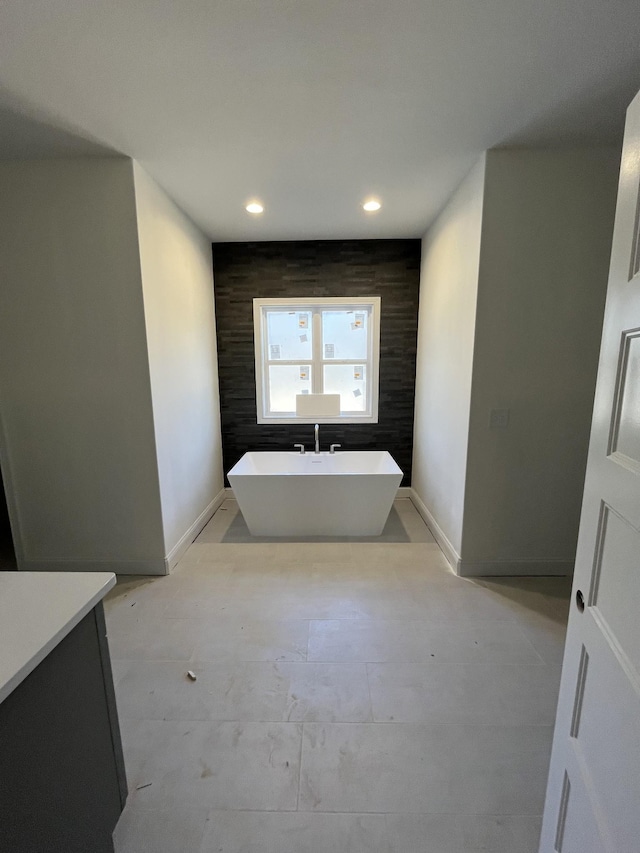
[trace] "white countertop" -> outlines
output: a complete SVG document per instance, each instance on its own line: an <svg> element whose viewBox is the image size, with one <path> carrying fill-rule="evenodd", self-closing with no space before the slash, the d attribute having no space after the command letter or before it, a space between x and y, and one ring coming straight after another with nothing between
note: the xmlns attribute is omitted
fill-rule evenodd
<svg viewBox="0 0 640 853"><path fill-rule="evenodd" d="M4 700L107 593L116 583L115 574L99 572L0 572L0 703Z"/></svg>

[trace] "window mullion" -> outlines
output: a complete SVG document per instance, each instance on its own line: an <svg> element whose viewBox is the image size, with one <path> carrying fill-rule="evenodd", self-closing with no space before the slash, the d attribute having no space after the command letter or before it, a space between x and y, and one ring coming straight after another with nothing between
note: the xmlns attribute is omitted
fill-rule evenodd
<svg viewBox="0 0 640 853"><path fill-rule="evenodd" d="M313 309L312 319L313 329L313 335L312 339L313 343L312 356L313 361L312 368L312 393L317 394L323 393L322 345L322 316L321 311L317 309Z"/></svg>
<svg viewBox="0 0 640 853"><path fill-rule="evenodd" d="M262 359L260 380L262 384L263 409L265 414L271 415L271 392L269 378L268 342L267 313L267 308L262 308L260 316L261 346L262 351L261 356Z"/></svg>
<svg viewBox="0 0 640 853"><path fill-rule="evenodd" d="M308 358L306 359L277 359L266 361L265 363L268 367L274 365L276 366L281 365L312 365L312 358Z"/></svg>

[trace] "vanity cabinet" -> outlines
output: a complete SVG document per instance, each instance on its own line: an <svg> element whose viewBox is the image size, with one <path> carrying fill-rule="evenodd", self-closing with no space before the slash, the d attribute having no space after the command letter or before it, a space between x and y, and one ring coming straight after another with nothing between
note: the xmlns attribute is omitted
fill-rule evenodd
<svg viewBox="0 0 640 853"><path fill-rule="evenodd" d="M0 850L10 853L113 853L112 834L128 795L102 601L100 599L46 654L0 704Z"/></svg>

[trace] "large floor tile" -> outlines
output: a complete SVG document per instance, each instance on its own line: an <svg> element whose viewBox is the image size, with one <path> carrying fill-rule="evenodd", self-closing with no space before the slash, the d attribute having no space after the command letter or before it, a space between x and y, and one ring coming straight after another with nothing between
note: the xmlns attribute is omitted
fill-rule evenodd
<svg viewBox="0 0 640 853"><path fill-rule="evenodd" d="M218 581L188 577L188 581L165 605L162 612L164 617L173 618L214 618L228 613L228 606L233 593L232 589L226 581L222 579Z"/></svg>
<svg viewBox="0 0 640 853"><path fill-rule="evenodd" d="M202 541L198 538L189 547L173 570L171 574L180 574L195 563L202 562L207 562L212 565L219 564L226 564L233 558L233 554L228 548L224 547L218 542L212 542Z"/></svg>
<svg viewBox="0 0 640 853"><path fill-rule="evenodd" d="M440 814L436 815L422 814L390 814L385 816L389 849L394 853L537 853L541 819L536 816L516 816L504 815L496 816Z"/></svg>
<svg viewBox="0 0 640 853"><path fill-rule="evenodd" d="M195 808L278 810L296 810L297 801L300 749L302 725L294 723L247 723L243 722L155 721L122 721L122 727L131 804L141 808L152 807L174 807L180 803Z"/></svg>
<svg viewBox="0 0 640 853"><path fill-rule="evenodd" d="M207 808L191 809L185 802L167 808L157 809L142 809L129 805L121 816L113 836L115 853L192 853L197 853L200 849L207 817Z"/></svg>
<svg viewBox="0 0 640 853"><path fill-rule="evenodd" d="M351 550L351 558L354 563L361 566L365 566L374 564L404 569L405 566L425 566L440 567L445 572L446 566L439 558L443 554L435 543L393 543L369 542L367 543L352 543Z"/></svg>
<svg viewBox="0 0 640 853"><path fill-rule="evenodd" d="M533 816L501 816L434 814L350 814L303 812L257 812L213 811L209 813L200 853L322 853L333 850L343 853L537 853L541 818Z"/></svg>
<svg viewBox="0 0 640 853"><path fill-rule="evenodd" d="M567 602L572 586L572 578L565 576L530 576L528 577L505 577L479 578L478 582L489 588L501 591L502 594L516 596L524 594L529 595L539 594L558 601Z"/></svg>
<svg viewBox="0 0 640 853"><path fill-rule="evenodd" d="M446 584L457 587L469 582L465 579L461 578L454 573L438 546L434 545L418 556L404 559L395 567L402 586L407 586L417 590L430 588L435 584Z"/></svg>
<svg viewBox="0 0 640 853"><path fill-rule="evenodd" d="M420 661L443 663L457 663L492 662L501 663L541 665L544 661L515 622L486 620L477 622L463 621L436 624L424 621L414 623L414 628L420 644Z"/></svg>
<svg viewBox="0 0 640 853"><path fill-rule="evenodd" d="M235 566L235 562L212 561L208 559L199 559L196 561L178 565L170 577L177 579L179 593L195 583L207 583L215 589L216 584L224 583L231 575Z"/></svg>
<svg viewBox="0 0 640 853"><path fill-rule="evenodd" d="M279 559L289 564L308 565L323 563L343 563L351 560L353 552L353 547L351 543L346 541L334 542L312 541L282 542L279 547Z"/></svg>
<svg viewBox="0 0 640 853"><path fill-rule="evenodd" d="M511 621L515 618L509 606L486 590L457 579L452 583L431 583L427 585L398 584L396 588L388 589L383 597L378 589L373 589L369 601L363 594L363 602L368 602L368 614L371 618L409 620L416 621L423 620L433 623L449 624L455 622L463 622L487 620Z"/></svg>
<svg viewBox="0 0 640 853"><path fill-rule="evenodd" d="M217 543L222 542L239 511L236 500L225 500L199 534L197 542L206 542Z"/></svg>
<svg viewBox="0 0 640 853"><path fill-rule="evenodd" d="M518 627L540 656L549 665L561 665L564 653L568 614L564 612L561 602L548 602L548 608L544 611L531 609L519 612L516 619Z"/></svg>
<svg viewBox="0 0 640 853"><path fill-rule="evenodd" d="M232 613L239 619L277 620L309 620L350 619L370 617L371 613L367 603L367 593L357 587L352 583L343 585L338 583L333 583L329 587L320 589L290 589L280 592L269 590L261 594L243 593L236 591L220 607L222 613ZM385 593L378 590L375 594L382 597Z"/></svg>
<svg viewBox="0 0 640 853"><path fill-rule="evenodd" d="M541 817L529 815L463 815L460 819L463 853L538 853L538 849L541 826Z"/></svg>
<svg viewBox="0 0 640 853"><path fill-rule="evenodd" d="M287 696L286 719L292 721L364 722L372 720L371 704L365 664L358 664L290 663L280 665L279 672L287 680L288 688Z"/></svg>
<svg viewBox="0 0 640 853"><path fill-rule="evenodd" d="M311 577L311 567L307 573L297 572L272 576L262 573L251 577L245 574L232 576L229 581L230 590L235 599L259 598L267 601L275 597L300 596L338 595L348 596L353 589L397 589L399 585L397 578L391 574L384 578L354 580L347 577L340 579L328 577Z"/></svg>
<svg viewBox="0 0 640 853"><path fill-rule="evenodd" d="M393 853L388 839L385 815L366 815L248 812L210 812L200 853L324 853L332 850L338 853Z"/></svg>
<svg viewBox="0 0 640 853"><path fill-rule="evenodd" d="M299 580L325 584L335 583L392 581L397 584L398 577L394 567L383 563L371 562L363 564L350 560L345 562L336 561L326 562L315 562L310 564L295 564L296 576Z"/></svg>
<svg viewBox="0 0 640 853"><path fill-rule="evenodd" d="M159 661L122 661L119 665L124 668L117 686L116 693L120 718L138 720L162 720L278 721L286 719L287 682L278 672L278 663L209 663L195 662L183 663ZM196 675L196 681L191 680L187 674L187 668Z"/></svg>
<svg viewBox="0 0 640 853"><path fill-rule="evenodd" d="M181 585L179 581L172 575L159 577L140 577L120 576L117 583L104 599L105 615L113 622L120 619L127 621L137 618L141 612L147 612L153 617L157 612L162 610L178 591Z"/></svg>
<svg viewBox="0 0 640 853"><path fill-rule="evenodd" d="M117 583L107 594L104 599L105 607L114 607L120 602L130 605L132 601L139 600L161 592L170 583L169 576L156 577L152 576L134 576L120 575L117 579Z"/></svg>
<svg viewBox="0 0 640 853"><path fill-rule="evenodd" d="M418 621L362 619L358 620L319 620L310 622L308 659L312 661L355 662L386 662L390 661L452 663L488 662L542 664L543 660L516 624L504 621L463 622L435 624L427 621Z"/></svg>
<svg viewBox="0 0 640 853"><path fill-rule="evenodd" d="M283 561L272 567L255 565L241 567L237 565L228 580L228 585L238 597L256 597L295 594L300 595L333 592L341 593L351 585L377 588L390 587L399 588L400 584L397 575L393 569L382 565L375 565L362 569L350 563L308 563L288 562Z"/></svg>
<svg viewBox="0 0 640 853"><path fill-rule="evenodd" d="M367 665L374 718L375 722L421 722L455 724L505 725L554 725L560 674L559 666L552 670L540 665L488 664L452 664L380 663Z"/></svg>
<svg viewBox="0 0 640 853"><path fill-rule="evenodd" d="M529 578L495 578L487 579L479 578L472 581L476 587L490 593L493 599L500 602L512 613L514 618L525 617L530 614L544 616L559 622L566 622L567 618L566 602L567 590L567 578L527 577Z"/></svg>
<svg viewBox="0 0 640 853"><path fill-rule="evenodd" d="M509 603L495 594L472 583L465 583L462 579L456 587L448 586L432 585L429 590L422 591L412 587L413 598L423 613L422 618L435 622L498 620L510 620L514 618L513 612Z"/></svg>
<svg viewBox="0 0 640 853"><path fill-rule="evenodd" d="M551 666L561 667L564 659L565 643L564 639L560 640L556 638L547 640L539 637L531 637L530 640L537 653L545 663Z"/></svg>
<svg viewBox="0 0 640 853"><path fill-rule="evenodd" d="M303 620L287 621L273 621L250 619L239 619L230 615L224 619L214 620L197 620L202 624L199 639L195 646L194 659L204 661L302 661L307 659L308 633L309 622Z"/></svg>
<svg viewBox="0 0 640 853"><path fill-rule="evenodd" d="M372 719L366 667L361 664L317 664L258 662L208 663L204 662L116 661L118 677L116 694L120 719L144 720L297 721L325 721L364 722ZM187 666L197 677L193 682L187 674Z"/></svg>
<svg viewBox="0 0 640 853"><path fill-rule="evenodd" d="M130 788L129 802L115 833L116 853L326 853L536 853L571 584L566 578L457 578L409 500L398 500L380 539L286 540L251 537L234 500L223 504L169 577L123 578L104 601Z"/></svg>
<svg viewBox="0 0 640 853"><path fill-rule="evenodd" d="M464 853L462 846L462 833L457 816L452 814L387 814L385 817L389 850L393 853Z"/></svg>
<svg viewBox="0 0 640 853"><path fill-rule="evenodd" d="M198 626L193 624L191 620L167 619L162 616L162 612L158 611L157 615L150 617L145 614L127 623L120 619L112 621L107 614L107 634L111 657L115 659L132 659L188 661L191 657L200 634Z"/></svg>
<svg viewBox="0 0 640 853"><path fill-rule="evenodd" d="M367 619L359 620L323 620L310 622L308 660L313 661L338 662L369 662L415 660L421 659L422 653L421 645L416 634L414 624L410 622Z"/></svg>
<svg viewBox="0 0 640 853"><path fill-rule="evenodd" d="M312 811L425 813L522 814L538 815L542 810L552 735L552 727L457 726L418 724L336 724L310 723L304 726L299 809Z"/></svg>

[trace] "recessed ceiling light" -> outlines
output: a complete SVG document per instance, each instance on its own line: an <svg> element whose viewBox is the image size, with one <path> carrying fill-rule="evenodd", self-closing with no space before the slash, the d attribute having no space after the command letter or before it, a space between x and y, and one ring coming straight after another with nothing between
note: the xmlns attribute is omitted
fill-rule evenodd
<svg viewBox="0 0 640 853"><path fill-rule="evenodd" d="M381 204L378 200L370 199L364 202L362 206L365 211L369 212L373 212L377 211L381 208Z"/></svg>
<svg viewBox="0 0 640 853"><path fill-rule="evenodd" d="M255 214L261 214L264 210L263 205L258 202L254 201L246 205L246 209L248 213Z"/></svg>

